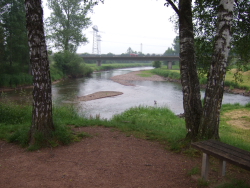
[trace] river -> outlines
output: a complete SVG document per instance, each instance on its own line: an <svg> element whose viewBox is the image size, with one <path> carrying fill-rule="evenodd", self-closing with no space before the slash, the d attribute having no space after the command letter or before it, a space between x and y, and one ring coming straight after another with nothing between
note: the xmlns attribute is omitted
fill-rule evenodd
<svg viewBox="0 0 250 188"><path fill-rule="evenodd" d="M111 118L114 114L118 114L132 107L141 105L146 106L168 107L176 114L184 113L183 112L181 84L169 82L145 81L132 81L136 86L125 86L110 80L110 77L127 73L133 71L152 69L152 67L141 67L139 68L129 68L93 73L92 78L85 78L73 80L68 80L52 86L54 100L65 103L72 103L73 98L91 94L100 91L116 91L123 92L123 94L118 96L105 98L83 102L73 103L77 107L78 111L86 116L86 117L100 115L101 118ZM250 97L239 95L224 93L223 103L235 103L246 104L250 101ZM202 91L202 97L204 96L204 92ZM156 101L156 105L154 101Z"/></svg>
<svg viewBox="0 0 250 188"><path fill-rule="evenodd" d="M140 70L152 69L152 67L141 67L139 68L127 68L108 71L93 73L91 78L69 79L52 85L52 89L53 101L58 104L67 103L73 104L79 112L87 117L99 115L102 118L110 119L114 114L118 114L132 107L141 105L146 106L168 107L176 114L183 113L181 84L164 81L163 82L151 81L132 81L136 86L125 86L110 80L110 77ZM99 91L118 91L124 94L117 96L88 101L75 102L76 97L78 97L94 93ZM235 103L246 104L250 102L250 97L240 95L224 93L223 103ZM7 92L7 97L11 100L23 100L28 97L32 90L27 90L21 93L22 97L20 96L20 92ZM204 96L203 90L201 93L202 97ZM1 97L2 101L3 97ZM154 101L156 101L156 105Z"/></svg>

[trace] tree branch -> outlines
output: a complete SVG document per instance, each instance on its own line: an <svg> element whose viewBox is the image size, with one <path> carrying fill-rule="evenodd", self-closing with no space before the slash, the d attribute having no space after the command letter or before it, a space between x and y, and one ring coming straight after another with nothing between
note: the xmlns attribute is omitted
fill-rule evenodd
<svg viewBox="0 0 250 188"><path fill-rule="evenodd" d="M178 16L181 16L179 14L179 10L172 0L165 0L168 2L164 4L166 5L167 3L170 4Z"/></svg>

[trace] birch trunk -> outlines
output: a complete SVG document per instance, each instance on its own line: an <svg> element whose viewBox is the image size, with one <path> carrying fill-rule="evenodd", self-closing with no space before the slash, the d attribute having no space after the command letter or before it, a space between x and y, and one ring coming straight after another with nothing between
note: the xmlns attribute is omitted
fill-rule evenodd
<svg viewBox="0 0 250 188"><path fill-rule="evenodd" d="M231 32L231 27L233 16L233 12L234 0L221 0L218 11L218 17L217 34L215 38L215 49L208 79L207 89L206 87L204 106L200 129L199 131L201 139L208 139L212 138L219 139L219 133L220 111L223 97L224 87L224 81L226 73L227 63L228 56L230 48Z"/></svg>
<svg viewBox="0 0 250 188"><path fill-rule="evenodd" d="M28 38L30 50L30 62L32 67L33 83L33 103L32 120L32 124L30 130L30 144L34 144L36 142L35 137L35 133L42 133L44 137L49 137L54 128L52 117L52 105L51 82L49 64L46 44L45 39L43 23L43 10L41 6L41 0L25 0L26 16L26 25L28 33Z"/></svg>
<svg viewBox="0 0 250 188"><path fill-rule="evenodd" d="M187 136L190 140L195 140L198 134L199 128L202 112L201 98L200 93L200 88L197 70L195 60L194 39L192 17L192 7L191 9L192 0L179 0L179 24L180 46L180 66L181 80L183 95L183 103L185 118L186 127L188 131Z"/></svg>

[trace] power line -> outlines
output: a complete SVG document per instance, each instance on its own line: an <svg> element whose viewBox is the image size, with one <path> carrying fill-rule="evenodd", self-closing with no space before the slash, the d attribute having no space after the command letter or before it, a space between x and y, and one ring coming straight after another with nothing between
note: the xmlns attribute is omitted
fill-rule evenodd
<svg viewBox="0 0 250 188"><path fill-rule="evenodd" d="M137 45L141 45L141 43L128 43L124 42L110 41L106 41L102 40L102 42L111 43L117 43L124 44ZM167 47L167 45L165 46L161 45L157 45L147 44L143 43L143 46L152 46L163 47Z"/></svg>
<svg viewBox="0 0 250 188"><path fill-rule="evenodd" d="M152 39L161 40L169 40L167 39L164 37L165 38L161 37L156 37L148 36L138 35L128 34L120 33L114 32L116 33L109 32L108 34L116 35L121 36L135 37L139 38L137 37L142 38Z"/></svg>

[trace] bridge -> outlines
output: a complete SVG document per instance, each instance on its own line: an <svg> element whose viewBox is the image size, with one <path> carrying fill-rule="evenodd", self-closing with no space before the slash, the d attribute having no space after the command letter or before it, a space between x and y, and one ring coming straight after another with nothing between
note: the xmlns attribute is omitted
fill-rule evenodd
<svg viewBox="0 0 250 188"><path fill-rule="evenodd" d="M120 60L125 60L142 61L167 61L171 62L175 61L179 61L179 56L163 56L159 55L149 56L128 56L116 55L112 56L93 55L89 56L80 56L85 60L95 60L97 61L97 65L100 66L102 60L115 60L113 61Z"/></svg>

